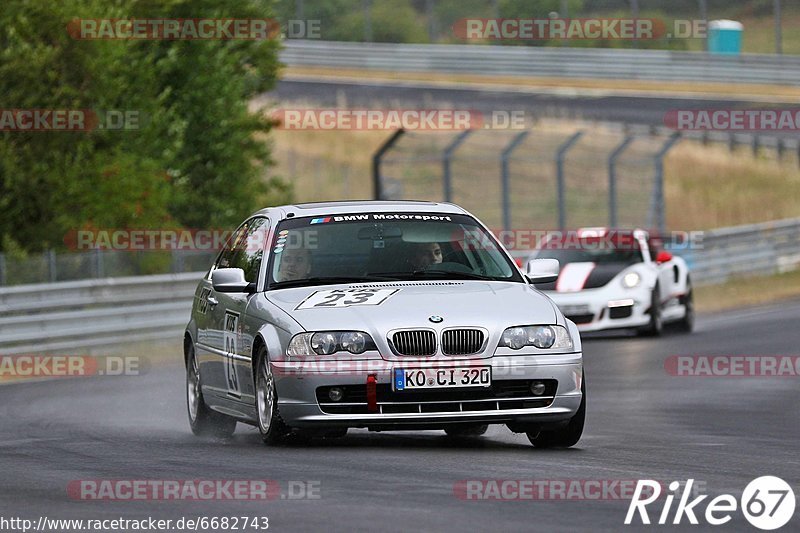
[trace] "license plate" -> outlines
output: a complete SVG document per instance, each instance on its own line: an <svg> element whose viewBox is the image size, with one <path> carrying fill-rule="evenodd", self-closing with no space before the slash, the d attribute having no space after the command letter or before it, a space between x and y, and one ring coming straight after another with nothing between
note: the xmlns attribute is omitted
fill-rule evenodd
<svg viewBox="0 0 800 533"><path fill-rule="evenodd" d="M455 388L470 387L491 387L491 367L471 367L469 368L446 368L406 369L394 368L393 390L397 391L427 389Z"/></svg>

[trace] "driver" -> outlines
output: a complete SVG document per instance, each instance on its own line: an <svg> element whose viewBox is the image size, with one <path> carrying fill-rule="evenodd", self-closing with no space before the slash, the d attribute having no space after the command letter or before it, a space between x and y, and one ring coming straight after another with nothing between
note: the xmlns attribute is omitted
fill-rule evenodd
<svg viewBox="0 0 800 533"><path fill-rule="evenodd" d="M306 279L311 269L311 255L308 249L304 247L287 247L280 258L280 267L275 277L277 282L299 280Z"/></svg>
<svg viewBox="0 0 800 533"><path fill-rule="evenodd" d="M435 264L441 264L443 260L441 245L437 242L421 243L412 245L408 261L414 271L424 270Z"/></svg>

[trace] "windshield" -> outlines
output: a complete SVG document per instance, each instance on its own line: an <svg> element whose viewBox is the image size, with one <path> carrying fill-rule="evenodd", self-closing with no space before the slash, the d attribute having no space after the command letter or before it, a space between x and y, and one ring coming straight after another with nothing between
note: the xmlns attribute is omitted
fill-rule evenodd
<svg viewBox="0 0 800 533"><path fill-rule="evenodd" d="M610 239L596 238L564 239L560 238L549 239L542 248L535 254L535 258L550 258L559 260L561 266L571 263L588 262L598 264L621 263L626 265L642 262L643 257L637 240L631 237L626 239L619 237Z"/></svg>
<svg viewBox="0 0 800 533"><path fill-rule="evenodd" d="M288 219L278 225L271 249L269 268L269 288L335 283L422 279L476 279L522 282L522 278L515 266L498 247L495 240L473 218L464 215L420 213L360 213L360 214Z"/></svg>

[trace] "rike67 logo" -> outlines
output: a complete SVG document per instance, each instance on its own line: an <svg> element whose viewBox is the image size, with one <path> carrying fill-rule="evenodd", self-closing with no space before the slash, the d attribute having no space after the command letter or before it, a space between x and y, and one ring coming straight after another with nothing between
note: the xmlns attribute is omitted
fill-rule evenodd
<svg viewBox="0 0 800 533"><path fill-rule="evenodd" d="M762 476L750 482L744 490L739 501L731 494L722 494L705 503L705 512L701 512L701 504L709 495L700 495L691 500L693 479L688 479L685 485L677 481L671 482L660 512L655 519L657 524L662 525L669 523L676 525L681 523L684 518L692 525L699 524L698 516L705 519L708 525L723 525L732 520L732 516L739 508L748 522L755 527L762 530L775 530L787 524L793 516L796 504L795 495L790 485L780 478L773 476ZM653 480L639 480L624 522L627 526L633 523L637 514L642 524L651 524L651 520L647 507L662 497L661 483ZM673 515L672 506L677 496L678 502ZM681 494L676 493L682 486L683 490Z"/></svg>

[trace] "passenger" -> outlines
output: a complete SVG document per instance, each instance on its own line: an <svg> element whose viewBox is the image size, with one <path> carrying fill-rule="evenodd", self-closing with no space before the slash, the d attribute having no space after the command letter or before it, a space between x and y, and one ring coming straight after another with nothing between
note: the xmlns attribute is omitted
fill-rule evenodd
<svg viewBox="0 0 800 533"><path fill-rule="evenodd" d="M287 247L280 257L280 267L276 277L276 281L280 282L306 279L311 269L311 253L304 247Z"/></svg>

